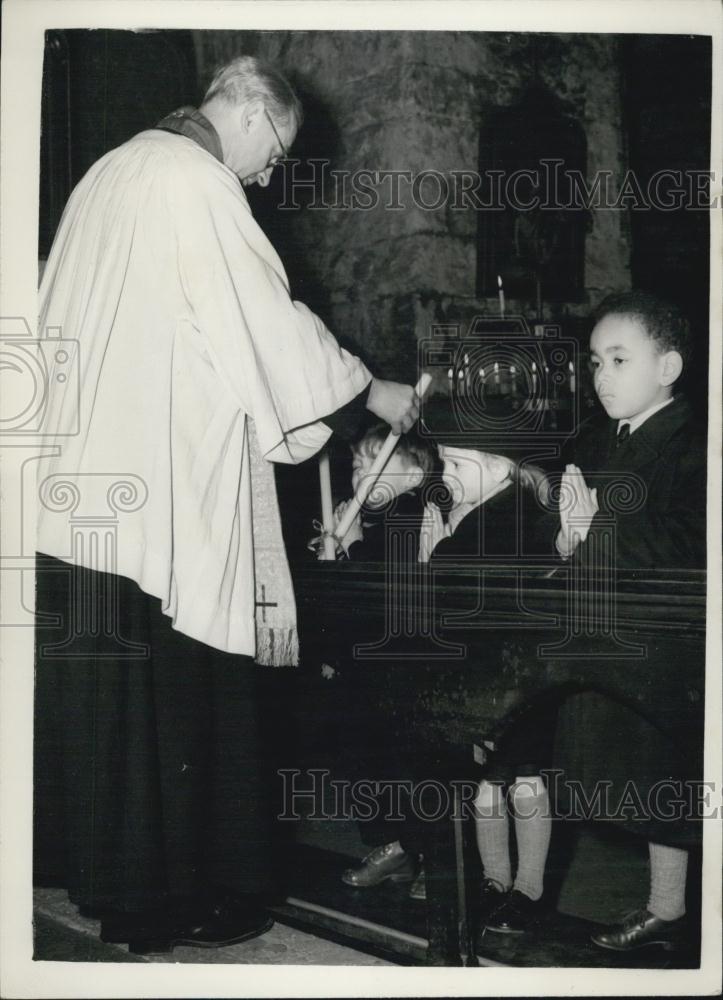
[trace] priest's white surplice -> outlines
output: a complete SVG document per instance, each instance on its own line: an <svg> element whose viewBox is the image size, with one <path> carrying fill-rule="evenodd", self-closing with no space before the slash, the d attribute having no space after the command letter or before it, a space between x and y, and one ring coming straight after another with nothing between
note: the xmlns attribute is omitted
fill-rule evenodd
<svg viewBox="0 0 723 1000"><path fill-rule="evenodd" d="M127 576L161 602L176 629L219 649L252 656L256 654L257 550L252 522L266 520L266 537L281 538L269 461L296 462L315 454L331 433L320 421L360 393L372 378L362 363L340 347L319 318L289 296L287 277L277 254L253 218L236 175L190 139L155 130L143 133L99 160L75 189L66 209L42 280L40 332L62 337L79 379L58 380L69 364L51 365L45 434L55 453L40 460L38 550L62 560ZM118 535L113 554L100 559L84 532L72 529L111 512ZM254 461L249 440L267 461Z"/></svg>

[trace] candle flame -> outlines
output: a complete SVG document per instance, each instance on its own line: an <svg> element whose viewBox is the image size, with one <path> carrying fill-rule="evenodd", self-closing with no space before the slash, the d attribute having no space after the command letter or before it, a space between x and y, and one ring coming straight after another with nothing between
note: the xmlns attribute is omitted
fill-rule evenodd
<svg viewBox="0 0 723 1000"><path fill-rule="evenodd" d="M501 276L499 274L497 277L498 288L502 289L503 285Z"/></svg>

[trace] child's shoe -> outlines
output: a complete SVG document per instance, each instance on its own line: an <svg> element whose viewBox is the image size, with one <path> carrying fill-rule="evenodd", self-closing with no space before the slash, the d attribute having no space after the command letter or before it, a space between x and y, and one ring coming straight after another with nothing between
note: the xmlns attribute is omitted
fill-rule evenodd
<svg viewBox="0 0 723 1000"><path fill-rule="evenodd" d="M532 929L538 924L541 908L541 901L535 901L520 891L513 889L504 896L499 906L493 909L485 924L485 930L499 933L517 935L523 934Z"/></svg>
<svg viewBox="0 0 723 1000"><path fill-rule="evenodd" d="M398 882L405 882L414 880L417 865L415 858L404 850L398 842L394 842L376 848L367 855L359 867L346 869L342 876L342 880L345 884L358 888L366 888L376 886L387 880Z"/></svg>
<svg viewBox="0 0 723 1000"><path fill-rule="evenodd" d="M659 946L665 950L674 951L681 946L686 919L666 920L654 916L650 911L643 909L628 914L619 925L615 925L598 934L592 936L591 940L600 947L618 951L630 951L649 946Z"/></svg>

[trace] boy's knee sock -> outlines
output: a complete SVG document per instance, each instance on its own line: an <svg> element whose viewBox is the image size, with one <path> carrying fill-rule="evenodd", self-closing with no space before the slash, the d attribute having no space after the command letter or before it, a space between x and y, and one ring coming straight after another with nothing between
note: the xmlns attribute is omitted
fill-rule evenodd
<svg viewBox="0 0 723 1000"><path fill-rule="evenodd" d="M533 900L537 900L542 896L545 867L551 836L551 821L548 794L541 776L517 777L516 782L509 791L515 818L515 830L518 853L518 869L513 888L523 893Z"/></svg>
<svg viewBox="0 0 723 1000"><path fill-rule="evenodd" d="M688 855L687 850L649 842L650 870L650 895L647 909L655 916L665 920L674 920L685 915L685 895Z"/></svg>
<svg viewBox="0 0 723 1000"><path fill-rule="evenodd" d="M475 822L477 843L485 877L492 879L504 890L510 889L512 881L509 848L509 827L507 807L500 785L491 783L483 780L480 784L475 803Z"/></svg>

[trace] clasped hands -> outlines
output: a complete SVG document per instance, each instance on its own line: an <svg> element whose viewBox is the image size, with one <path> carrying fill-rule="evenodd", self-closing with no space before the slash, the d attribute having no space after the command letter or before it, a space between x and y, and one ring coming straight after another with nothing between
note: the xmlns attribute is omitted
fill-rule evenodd
<svg viewBox="0 0 723 1000"><path fill-rule="evenodd" d="M573 554L577 547L587 536L594 516L599 510L596 488L590 489L587 485L579 467L573 464L568 464L562 476L561 483L559 508L560 518L560 529L556 541L558 551L565 560Z"/></svg>
<svg viewBox="0 0 723 1000"><path fill-rule="evenodd" d="M439 507L433 503L427 503L423 515L420 533L420 545L418 557L418 562L428 562L437 544L444 538L450 536L451 532L450 526L444 523Z"/></svg>

